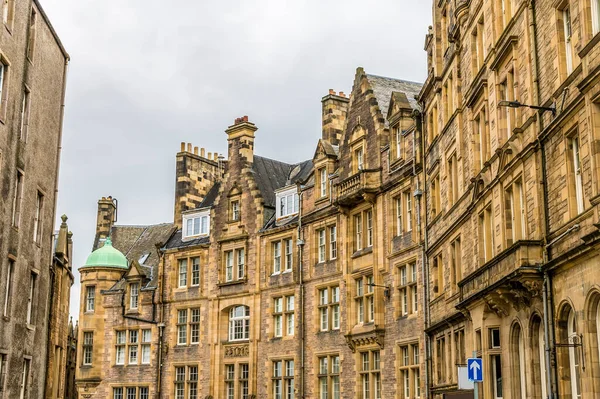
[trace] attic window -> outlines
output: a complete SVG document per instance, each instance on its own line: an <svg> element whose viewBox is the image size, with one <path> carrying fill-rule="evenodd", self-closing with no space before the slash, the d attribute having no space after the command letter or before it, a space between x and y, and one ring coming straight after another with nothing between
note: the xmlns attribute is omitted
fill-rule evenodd
<svg viewBox="0 0 600 399"><path fill-rule="evenodd" d="M293 187L283 191L276 193L277 214L277 218L279 218L297 214L299 209L299 198L296 187Z"/></svg>
<svg viewBox="0 0 600 399"><path fill-rule="evenodd" d="M187 238L199 236L205 236L209 234L210 224L210 218L209 211L207 208L206 210L198 212L183 215L183 238Z"/></svg>
<svg viewBox="0 0 600 399"><path fill-rule="evenodd" d="M148 258L150 254L148 253L143 254L139 259L138 262L140 265L144 264L144 263Z"/></svg>

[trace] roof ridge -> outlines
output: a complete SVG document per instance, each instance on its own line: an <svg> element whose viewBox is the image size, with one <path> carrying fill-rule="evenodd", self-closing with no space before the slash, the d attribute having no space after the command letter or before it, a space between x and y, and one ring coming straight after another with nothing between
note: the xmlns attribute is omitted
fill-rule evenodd
<svg viewBox="0 0 600 399"><path fill-rule="evenodd" d="M404 79L388 77L389 76L385 76L373 74L366 74L367 77L373 77L385 79L393 80L401 82L408 83L417 84L422 86L424 84L421 82L413 81Z"/></svg>
<svg viewBox="0 0 600 399"><path fill-rule="evenodd" d="M283 164L291 167L292 166L296 165L297 164L292 164L287 162L278 160L271 158L258 155L254 155L255 158L260 158L264 160L266 160Z"/></svg>
<svg viewBox="0 0 600 399"><path fill-rule="evenodd" d="M131 225L115 224L111 227L120 227L137 228L141 228L146 229L152 227L169 225L173 225L175 223L169 222L164 222L162 223L151 224L145 225L139 225L133 224Z"/></svg>

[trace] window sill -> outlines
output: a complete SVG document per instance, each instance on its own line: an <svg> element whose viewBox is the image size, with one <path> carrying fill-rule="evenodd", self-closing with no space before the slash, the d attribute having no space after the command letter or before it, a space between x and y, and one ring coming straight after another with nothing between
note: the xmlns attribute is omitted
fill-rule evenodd
<svg viewBox="0 0 600 399"><path fill-rule="evenodd" d="M93 365L89 364L84 364L86 365L80 365L80 369L89 369L93 368Z"/></svg>
<svg viewBox="0 0 600 399"><path fill-rule="evenodd" d="M136 308L135 310L128 310L124 313L127 315L139 315L142 313L139 311L140 310Z"/></svg>
<svg viewBox="0 0 600 399"><path fill-rule="evenodd" d="M27 329L31 331L35 331L36 330L36 326L32 324L27 323L26 326Z"/></svg>
<svg viewBox="0 0 600 399"><path fill-rule="evenodd" d="M216 285L219 287L231 286L241 284L246 284L248 280L246 279L248 278L243 278L245 279L242 279L219 283Z"/></svg>
<svg viewBox="0 0 600 399"><path fill-rule="evenodd" d="M286 269L288 270L284 270L281 274L288 274L292 272L292 269Z"/></svg>

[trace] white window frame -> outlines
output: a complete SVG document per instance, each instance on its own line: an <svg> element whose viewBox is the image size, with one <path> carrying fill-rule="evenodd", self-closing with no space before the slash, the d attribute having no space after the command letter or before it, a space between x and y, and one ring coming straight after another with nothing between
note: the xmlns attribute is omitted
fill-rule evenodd
<svg viewBox="0 0 600 399"><path fill-rule="evenodd" d="M210 209L204 207L203 209L192 213L192 212L183 215L182 232L182 238L185 239L206 236L210 235Z"/></svg>
<svg viewBox="0 0 600 399"><path fill-rule="evenodd" d="M276 208L277 218L288 217L297 214L299 209L299 197L297 187L293 186L294 187L288 187L276 192Z"/></svg>
<svg viewBox="0 0 600 399"><path fill-rule="evenodd" d="M595 37L596 34L600 32L600 0L591 0L591 15L592 29L592 33Z"/></svg>
<svg viewBox="0 0 600 399"><path fill-rule="evenodd" d="M249 307L242 305L238 305L231 308L229 312L229 341L235 342L236 341L245 341L249 340L250 324L250 312ZM237 314L237 310L243 311L243 314Z"/></svg>
<svg viewBox="0 0 600 399"><path fill-rule="evenodd" d="M320 186L320 197L322 198L327 196L327 171L326 167L324 167L319 170Z"/></svg>

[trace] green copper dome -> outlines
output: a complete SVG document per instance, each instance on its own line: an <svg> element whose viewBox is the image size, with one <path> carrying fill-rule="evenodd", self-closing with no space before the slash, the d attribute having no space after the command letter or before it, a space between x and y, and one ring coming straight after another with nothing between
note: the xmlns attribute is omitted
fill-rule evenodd
<svg viewBox="0 0 600 399"><path fill-rule="evenodd" d="M104 267L124 269L128 270L128 262L125 256L120 251L113 247L110 237L108 237L105 242L103 247L96 250L89 255L85 264L82 268L93 267Z"/></svg>

